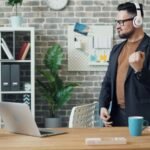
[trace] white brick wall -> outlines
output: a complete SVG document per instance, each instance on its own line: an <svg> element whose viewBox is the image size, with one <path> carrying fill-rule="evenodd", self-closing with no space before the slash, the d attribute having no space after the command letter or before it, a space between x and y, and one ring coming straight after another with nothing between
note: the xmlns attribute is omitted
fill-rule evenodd
<svg viewBox="0 0 150 150"><path fill-rule="evenodd" d="M71 101L62 108L58 113L63 119L64 126L66 126L68 122L68 117L70 113L72 106L90 102L98 100L99 92L100 88L105 72L68 72L67 69L67 26L73 24L78 21L84 23L92 25L105 24L114 24L114 21L116 13L116 8L119 3L125 2L128 0L70 0L68 6L64 10L60 11L54 11L49 8L46 3L46 0L24 0L22 5L19 9L19 14L21 14L24 19L23 26L31 26L35 27L36 45L35 52L36 50L36 67L41 66L42 64L42 59L44 54L47 49L52 43L56 42L60 43L64 50L65 56L63 68L61 72L62 78L66 81L74 81L82 84L74 90ZM0 26L10 26L9 22L9 18L14 12L14 8L6 5L6 0L0 0ZM46 103L40 99L37 91L36 93L36 120L39 125L43 125L44 118L47 114L47 108ZM150 0L139 0L139 2L143 2L145 12L144 10L145 15L144 24L145 31L150 35L150 10L149 12L150 4ZM114 41L115 42L119 41L118 40L116 33L115 32Z"/></svg>

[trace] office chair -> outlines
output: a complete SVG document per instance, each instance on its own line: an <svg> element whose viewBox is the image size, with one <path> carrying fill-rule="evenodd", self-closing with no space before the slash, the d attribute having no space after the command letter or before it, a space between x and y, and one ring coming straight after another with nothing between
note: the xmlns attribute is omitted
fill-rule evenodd
<svg viewBox="0 0 150 150"><path fill-rule="evenodd" d="M73 107L70 115L69 122L69 128L81 128L94 127L95 121L95 113L96 105L99 103L97 102L92 102L94 103L86 104L82 105Z"/></svg>

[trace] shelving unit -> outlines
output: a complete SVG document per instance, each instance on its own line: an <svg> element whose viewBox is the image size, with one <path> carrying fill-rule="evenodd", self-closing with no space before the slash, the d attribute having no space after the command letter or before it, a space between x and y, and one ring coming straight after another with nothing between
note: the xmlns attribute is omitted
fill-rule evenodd
<svg viewBox="0 0 150 150"><path fill-rule="evenodd" d="M0 101L7 101L12 102L27 103L29 106L33 115L34 118L35 114L35 56L35 45L34 32L34 28L30 27L13 28L9 27L2 27L0 30L0 71L1 69L0 78ZM30 45L29 48L27 52L27 56L22 60L17 60L17 56L19 52L23 49L23 43L27 41ZM10 59L6 53L6 50L9 50L13 57L13 59ZM2 39L4 39L5 42L8 48L4 50Z"/></svg>

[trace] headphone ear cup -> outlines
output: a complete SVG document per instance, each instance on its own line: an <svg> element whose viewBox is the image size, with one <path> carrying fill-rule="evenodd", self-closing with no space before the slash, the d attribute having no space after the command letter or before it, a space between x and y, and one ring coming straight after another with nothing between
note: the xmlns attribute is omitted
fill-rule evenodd
<svg viewBox="0 0 150 150"><path fill-rule="evenodd" d="M133 20L133 26L136 28L138 28L142 26L143 22L142 17L138 16L135 16Z"/></svg>

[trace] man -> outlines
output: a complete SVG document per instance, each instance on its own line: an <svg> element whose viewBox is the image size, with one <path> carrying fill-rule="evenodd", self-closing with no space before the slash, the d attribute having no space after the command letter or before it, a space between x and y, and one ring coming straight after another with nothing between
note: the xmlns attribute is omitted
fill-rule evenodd
<svg viewBox="0 0 150 150"><path fill-rule="evenodd" d="M108 69L105 76L103 81L99 99L101 108L100 111L100 117L103 121L106 127L113 126L128 126L128 116L135 116L139 115L143 117L150 122L150 39L144 32L142 27L143 9L142 4L137 4L126 2L118 6L118 12L116 20L116 27L119 37L126 40L119 44L114 46L111 52L110 57ZM111 112L108 111L110 104L112 102L111 108ZM135 20L135 17L138 17L139 20Z"/></svg>

